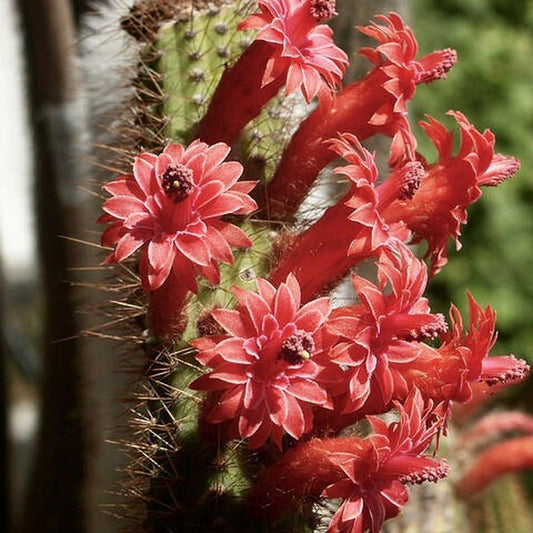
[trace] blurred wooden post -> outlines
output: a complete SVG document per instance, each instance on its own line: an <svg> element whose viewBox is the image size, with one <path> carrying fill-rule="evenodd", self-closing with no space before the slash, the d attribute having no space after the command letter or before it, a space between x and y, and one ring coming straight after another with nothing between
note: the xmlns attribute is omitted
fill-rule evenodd
<svg viewBox="0 0 533 533"><path fill-rule="evenodd" d="M17 530L23 532L78 532L83 530L83 510L81 492L84 475L84 438L81 405L81 367L77 341L68 340L78 333L72 289L68 284L67 264L72 264L67 258L68 245L60 236L74 234L76 211L72 206L69 213L66 208L75 195L75 176L72 171L72 148L76 140L73 130L76 118L72 118L78 83L72 59L75 53L75 33L72 6L69 0L17 0L25 43L28 100L31 112L34 144L34 154L27 154L35 160L35 203L43 300L43 373L40 392L40 425L33 466L27 486L27 494L19 513Z"/></svg>
<svg viewBox="0 0 533 533"><path fill-rule="evenodd" d="M3 332L0 328L0 473L0 531L10 531L10 521L11 501L8 482L11 473L8 440L8 424L7 413L8 399L6 377L7 348L5 342ZM4 310L4 289L5 285L3 276L2 261L0 256L0 324L4 324L5 313Z"/></svg>

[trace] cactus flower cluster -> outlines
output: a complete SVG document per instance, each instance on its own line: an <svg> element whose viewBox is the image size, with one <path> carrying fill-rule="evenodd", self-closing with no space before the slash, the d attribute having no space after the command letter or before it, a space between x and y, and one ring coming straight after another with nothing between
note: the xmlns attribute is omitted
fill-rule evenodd
<svg viewBox="0 0 533 533"><path fill-rule="evenodd" d="M428 282L447 262L449 240L457 244L468 206L480 198L483 187L496 185L515 174L520 165L514 158L494 152L494 134L477 130L460 111L449 112L459 128L458 149L454 149L454 132L431 116L420 125L437 149L437 159L431 163L416 151L417 143L407 117L407 104L415 95L417 85L441 79L458 60L454 49L440 50L419 58L415 35L397 13L380 16L360 30L378 43L359 51L373 66L359 82L341 84L349 58L333 41L333 31L323 22L336 15L334 0L259 0L251 9L237 9L234 38L252 34L253 41L222 70L200 117L191 121L187 138L169 138L157 153L139 149L131 172L105 184L102 245L110 249L107 264L134 260L147 301L148 351L174 352L177 363L165 382L183 393L163 410L178 423L187 411L190 431L219 469L228 451L252 462L231 475L245 479L238 494L230 493L242 509L258 520L255 531L292 531L283 519L305 515L294 531L310 531L317 502L330 499L340 502L329 523L328 533L376 533L407 504L409 484L439 481L451 470L445 460L434 455L436 437L445 434L453 404L468 402L479 387L511 385L522 380L530 370L525 362L510 355L490 355L496 339L494 311L469 295L469 320L452 304L449 320L433 311L425 294ZM243 147L250 125L268 107L289 96L301 95L302 106L316 98L318 103L287 141L278 144L277 165L271 176L256 176ZM295 216L320 174L335 158L340 161L332 172L346 184L342 197L311 224L303 227ZM361 143L377 133L391 138L388 172L380 174L373 154ZM350 302L344 304L330 293L345 277L351 279ZM212 485L208 475L197 499L231 490ZM262 258L244 277L240 257L253 258L255 253ZM184 484L195 474L184 469L174 481ZM214 16L202 5L190 18ZM177 432L175 454L188 453ZM233 513L218 518L232 525ZM174 530L181 530L178 511ZM187 401L201 407L186 410ZM183 38L193 40L193 29ZM234 9L222 3L217 9ZM228 530L241 531L235 523Z"/></svg>

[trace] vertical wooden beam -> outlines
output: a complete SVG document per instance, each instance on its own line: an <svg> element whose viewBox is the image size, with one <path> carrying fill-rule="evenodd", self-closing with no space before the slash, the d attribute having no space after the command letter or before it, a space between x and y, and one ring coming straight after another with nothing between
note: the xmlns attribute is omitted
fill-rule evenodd
<svg viewBox="0 0 533 533"><path fill-rule="evenodd" d="M68 250L65 241L58 236L73 234L75 226L75 209L66 206L72 196L76 176L72 175L73 122L71 113L76 96L77 80L72 60L75 53L75 31L71 0L17 0L25 44L28 96L32 120L31 124L34 142L33 155L35 166L35 185L34 192L43 300L43 374L40 386L40 424L33 466L28 484L24 507L19 513L18 531L47 533L66 531L74 533L83 531L83 510L81 492L84 475L84 435L81 412L81 365L77 342L60 340L72 338L78 333L72 289L67 283Z"/></svg>

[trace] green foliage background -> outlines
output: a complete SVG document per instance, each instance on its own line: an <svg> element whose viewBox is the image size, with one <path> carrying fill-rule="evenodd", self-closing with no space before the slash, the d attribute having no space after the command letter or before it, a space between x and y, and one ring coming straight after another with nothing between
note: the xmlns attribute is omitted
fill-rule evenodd
<svg viewBox="0 0 533 533"><path fill-rule="evenodd" d="M469 222L461 239L464 248L459 252L450 248L450 262L431 284L431 300L434 308L446 313L450 300L466 311L466 288L470 289L479 302L493 306L497 312L499 336L498 346L493 353L514 353L533 362L533 52L533 0L441 0L437 2L413 0L413 27L423 54L439 48L453 47L458 51L459 61L449 74L448 80L419 87L411 111L417 122L427 113L451 126L455 123L443 115L447 109L460 110L480 129L489 128L496 134L496 151L516 156L521 160L522 168L515 178L494 189L486 187L481 201L469 210ZM432 162L435 152L423 134L417 129L420 151Z"/></svg>

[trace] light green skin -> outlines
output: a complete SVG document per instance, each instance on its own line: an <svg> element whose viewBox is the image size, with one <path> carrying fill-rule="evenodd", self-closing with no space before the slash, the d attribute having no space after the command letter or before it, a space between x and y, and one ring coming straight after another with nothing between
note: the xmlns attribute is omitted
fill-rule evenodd
<svg viewBox="0 0 533 533"><path fill-rule="evenodd" d="M189 19L163 25L155 45L160 57L152 66L161 77L160 91L164 96L162 103L150 111L160 113L165 122L164 136L171 142L187 145L194 139L194 132L226 67L233 64L251 41L252 33L237 31L237 24L250 9L249 1L197 13ZM172 417L179 427L179 441L193 449L204 445L198 431L198 420L201 408L202 395L188 389L189 383L204 372L195 360L188 342L199 336L196 325L199 316L207 310L217 307L232 308L236 304L230 287L234 285L255 291L255 277L267 277L274 230L269 223L249 219L240 225L253 241L251 249L234 251L235 262L231 265L220 265L221 283L215 287L199 278L199 293L190 297L187 307L188 324L182 338L175 341L175 358L182 363L179 370L169 381L181 398L171 406ZM245 513L243 503L245 494L250 487L255 468L250 467L246 445L233 442L219 451L218 456L206 446L205 453L184 464L179 474L185 478L206 475L206 491L229 497L233 502L223 519L229 522L235 521L232 531L239 531ZM290 107L282 103L283 97L278 97L266 106L262 113L245 128L230 158L237 159L245 166L244 179L265 181L271 178L288 137L288 125L292 120ZM254 531L271 531L303 533L314 531L308 524L308 516L299 515L287 518L278 524L253 524ZM219 466L206 473L197 467L200 460L218 462Z"/></svg>

